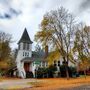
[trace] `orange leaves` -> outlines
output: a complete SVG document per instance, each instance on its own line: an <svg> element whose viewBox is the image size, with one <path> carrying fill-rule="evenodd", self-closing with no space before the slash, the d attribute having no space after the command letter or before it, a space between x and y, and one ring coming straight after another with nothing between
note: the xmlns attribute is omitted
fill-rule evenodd
<svg viewBox="0 0 90 90"><path fill-rule="evenodd" d="M4 61L0 61L0 68L5 69L7 69L8 65L8 63Z"/></svg>

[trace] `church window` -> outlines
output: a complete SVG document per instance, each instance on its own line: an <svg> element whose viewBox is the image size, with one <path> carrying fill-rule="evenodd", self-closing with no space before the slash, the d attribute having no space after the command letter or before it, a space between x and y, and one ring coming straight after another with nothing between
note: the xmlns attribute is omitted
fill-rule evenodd
<svg viewBox="0 0 90 90"><path fill-rule="evenodd" d="M24 57L24 53L23 51L23 55Z"/></svg>
<svg viewBox="0 0 90 90"><path fill-rule="evenodd" d="M56 63L56 61L53 62Z"/></svg>
<svg viewBox="0 0 90 90"><path fill-rule="evenodd" d="M27 44L27 50L29 50L29 44Z"/></svg>
<svg viewBox="0 0 90 90"><path fill-rule="evenodd" d="M25 43L25 50L27 50L27 43Z"/></svg>
<svg viewBox="0 0 90 90"><path fill-rule="evenodd" d="M23 43L23 50L29 50L29 44L25 43Z"/></svg>
<svg viewBox="0 0 90 90"><path fill-rule="evenodd" d="M57 66L56 61L54 61L54 66Z"/></svg>
<svg viewBox="0 0 90 90"><path fill-rule="evenodd" d="M47 68L48 64L46 61L46 66Z"/></svg>
<svg viewBox="0 0 90 90"><path fill-rule="evenodd" d="M60 61L58 61L58 66L60 66Z"/></svg>
<svg viewBox="0 0 90 90"><path fill-rule="evenodd" d="M25 56L27 56L27 52L25 52Z"/></svg>
<svg viewBox="0 0 90 90"><path fill-rule="evenodd" d="M28 51L27 56L29 56L29 52Z"/></svg>
<svg viewBox="0 0 90 90"><path fill-rule="evenodd" d="M55 62L54 65L55 66L57 66Z"/></svg>
<svg viewBox="0 0 90 90"><path fill-rule="evenodd" d="M27 44L23 43L23 50L25 50L26 45Z"/></svg>
<svg viewBox="0 0 90 90"><path fill-rule="evenodd" d="M45 63L43 61L42 63L42 67L45 67Z"/></svg>

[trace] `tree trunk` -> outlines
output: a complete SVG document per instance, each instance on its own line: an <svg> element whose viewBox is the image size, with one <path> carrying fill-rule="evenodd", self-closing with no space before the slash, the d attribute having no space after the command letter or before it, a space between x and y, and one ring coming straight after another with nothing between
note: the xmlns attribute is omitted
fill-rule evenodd
<svg viewBox="0 0 90 90"><path fill-rule="evenodd" d="M84 70L84 75L86 80L86 70Z"/></svg>
<svg viewBox="0 0 90 90"><path fill-rule="evenodd" d="M68 61L67 63L65 57L63 57L65 66L66 74L67 80L69 80L69 74L68 65Z"/></svg>
<svg viewBox="0 0 90 90"><path fill-rule="evenodd" d="M68 65L67 64L65 65L66 73L67 80L69 80L69 74Z"/></svg>

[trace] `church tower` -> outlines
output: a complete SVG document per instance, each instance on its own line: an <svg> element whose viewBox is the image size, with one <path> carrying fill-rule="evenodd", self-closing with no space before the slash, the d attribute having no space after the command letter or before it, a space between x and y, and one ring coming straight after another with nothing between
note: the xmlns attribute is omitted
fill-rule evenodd
<svg viewBox="0 0 90 90"><path fill-rule="evenodd" d="M20 77L25 78L25 73L24 66L24 62L22 62L23 59L32 57L32 43L33 43L30 38L28 34L27 29L25 28L20 40L19 39L18 46L18 52L16 60L17 67L19 74Z"/></svg>
<svg viewBox="0 0 90 90"><path fill-rule="evenodd" d="M26 27L23 33L21 38L18 43L18 50L22 52L21 55L22 58L29 57L33 56L32 55L32 43L33 43L30 38L28 34Z"/></svg>

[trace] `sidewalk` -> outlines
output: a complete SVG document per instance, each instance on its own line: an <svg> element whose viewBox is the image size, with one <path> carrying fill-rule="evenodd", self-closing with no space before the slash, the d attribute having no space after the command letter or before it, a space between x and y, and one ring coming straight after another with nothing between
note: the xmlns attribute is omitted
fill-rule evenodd
<svg viewBox="0 0 90 90"><path fill-rule="evenodd" d="M3 89L5 90L10 89L20 89L23 88L21 89L26 88L31 88L33 86L27 83L31 82L35 82L35 80L33 79L20 79L18 80L5 80L1 82L0 83L0 90Z"/></svg>

